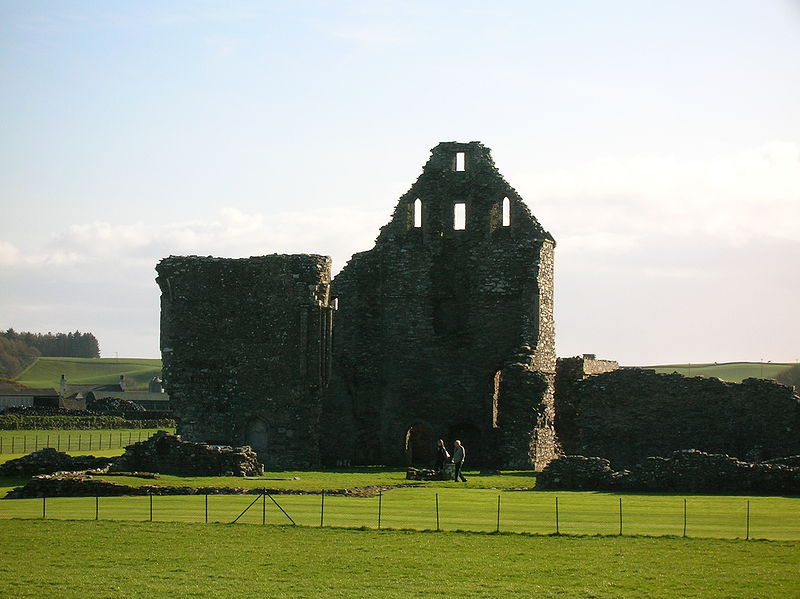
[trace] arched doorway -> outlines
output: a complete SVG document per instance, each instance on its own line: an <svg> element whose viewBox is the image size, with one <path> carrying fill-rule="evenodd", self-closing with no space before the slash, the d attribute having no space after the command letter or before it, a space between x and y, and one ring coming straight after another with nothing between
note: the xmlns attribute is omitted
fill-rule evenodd
<svg viewBox="0 0 800 599"><path fill-rule="evenodd" d="M245 442L257 453L264 453L267 449L267 425L261 418L254 418L247 424Z"/></svg>
<svg viewBox="0 0 800 599"><path fill-rule="evenodd" d="M422 423L417 423L410 427L406 433L405 446L407 464L417 466L432 467L435 461L435 442L432 429L429 425Z"/></svg>

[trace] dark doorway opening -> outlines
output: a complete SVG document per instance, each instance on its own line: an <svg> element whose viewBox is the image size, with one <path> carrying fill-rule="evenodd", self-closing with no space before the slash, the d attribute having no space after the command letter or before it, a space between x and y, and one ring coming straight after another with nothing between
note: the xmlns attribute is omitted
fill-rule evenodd
<svg viewBox="0 0 800 599"><path fill-rule="evenodd" d="M465 468L470 469L478 466L482 466L490 461L483 443L482 434L480 428L473 424L467 423L460 423L451 426L448 430L448 438L446 441L448 451L452 452L453 445L455 440L460 440L465 450Z"/></svg>
<svg viewBox="0 0 800 599"><path fill-rule="evenodd" d="M432 467L435 460L434 449L435 451L435 441L431 427L423 423L418 423L409 428L406 434L406 460L409 465L428 467Z"/></svg>
<svg viewBox="0 0 800 599"><path fill-rule="evenodd" d="M248 423L246 431L246 444L250 446L256 453L263 454L267 449L267 426L265 422L259 418L255 418Z"/></svg>

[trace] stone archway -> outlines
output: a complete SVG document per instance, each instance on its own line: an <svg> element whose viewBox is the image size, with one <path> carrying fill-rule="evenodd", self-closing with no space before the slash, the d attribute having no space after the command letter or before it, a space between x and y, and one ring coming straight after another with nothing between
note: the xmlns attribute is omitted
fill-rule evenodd
<svg viewBox="0 0 800 599"><path fill-rule="evenodd" d="M416 423L407 430L405 441L405 449L407 464L416 466L433 467L435 460L435 442L433 431L429 425L422 423Z"/></svg>
<svg viewBox="0 0 800 599"><path fill-rule="evenodd" d="M256 453L262 454L266 452L267 448L267 434L268 432L266 423L260 418L254 418L247 424L245 438L245 443L251 447Z"/></svg>

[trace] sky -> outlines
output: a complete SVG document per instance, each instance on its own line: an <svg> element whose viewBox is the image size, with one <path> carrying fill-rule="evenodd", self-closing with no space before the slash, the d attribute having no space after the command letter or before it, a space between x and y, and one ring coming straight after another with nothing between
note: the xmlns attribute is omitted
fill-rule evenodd
<svg viewBox="0 0 800 599"><path fill-rule="evenodd" d="M188 254L239 257L277 253L318 253L332 256L337 273L354 252L369 250L397 202L419 176L432 148L441 141L480 141L491 148L497 167L556 241L555 308L557 353L562 357L590 353L628 365L749 360L800 361L800 0L551 1L343 0L140 2L0 0L0 329L41 332L88 331L97 335L103 357L159 357L159 296L154 267L163 256Z"/></svg>

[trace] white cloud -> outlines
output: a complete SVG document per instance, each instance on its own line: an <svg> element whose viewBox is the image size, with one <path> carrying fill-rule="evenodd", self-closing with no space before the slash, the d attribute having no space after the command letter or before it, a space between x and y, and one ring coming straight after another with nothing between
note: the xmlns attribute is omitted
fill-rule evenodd
<svg viewBox="0 0 800 599"><path fill-rule="evenodd" d="M633 250L638 241L653 235L689 236L697 235L739 246L755 238L770 238L800 241L800 147L797 143L774 141L735 155L709 158L705 160L683 161L660 157L640 157L624 159L606 158L559 171L530 174L524 182L526 190L536 199L538 217L556 233L562 231L568 235L565 239L579 243L573 249L595 250L599 239L618 237L621 250Z"/></svg>
<svg viewBox="0 0 800 599"><path fill-rule="evenodd" d="M0 241L0 265L15 265L19 256L19 250L11 243Z"/></svg>
<svg viewBox="0 0 800 599"><path fill-rule="evenodd" d="M111 262L121 265L153 265L161 258L171 254L216 255L226 257L242 257L272 253L318 253L333 256L338 271L353 252L369 249L378 229L388 217L385 213L344 207L284 212L268 215L244 212L234 207L224 207L211 218L167 223L140 222L126 223L112 223L101 221L71 225L67 230L50 239L45 248L33 248L27 253L6 242L0 242L0 263L29 267Z"/></svg>

